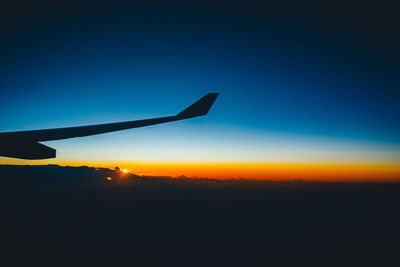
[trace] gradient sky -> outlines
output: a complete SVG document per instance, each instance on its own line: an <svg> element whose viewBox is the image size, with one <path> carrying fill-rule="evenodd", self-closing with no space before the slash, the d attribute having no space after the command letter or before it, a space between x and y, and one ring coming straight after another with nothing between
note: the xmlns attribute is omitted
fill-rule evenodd
<svg viewBox="0 0 400 267"><path fill-rule="evenodd" d="M28 130L122 121L175 114L208 92L219 92L220 96L207 117L85 138L46 142L57 150L58 159L37 162L0 158L0 163L30 164L47 163L112 166L123 165L139 173L174 175L179 174L218 177L278 178L271 169L287 170L293 167L300 172L281 172L280 178L309 178L319 174L330 178L335 171L347 173L341 176L346 179L375 177L400 178L400 75L400 41L397 26L400 22L395 8L382 4L378 6L336 2L329 4L286 2L266 5L250 2L223 1L216 3L154 2L150 4L70 1L20 3L14 1L1 7L0 78L0 131ZM299 170L305 166L314 171L313 175ZM362 168L362 172L354 174L352 168ZM325 167L322 175L316 165Z"/></svg>

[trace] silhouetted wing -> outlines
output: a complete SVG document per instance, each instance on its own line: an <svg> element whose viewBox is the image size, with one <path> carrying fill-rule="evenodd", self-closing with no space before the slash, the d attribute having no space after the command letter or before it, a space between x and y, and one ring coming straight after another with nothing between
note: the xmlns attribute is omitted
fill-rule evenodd
<svg viewBox="0 0 400 267"><path fill-rule="evenodd" d="M206 115L214 102L218 95L217 93L210 93L199 100L177 115L150 119L122 122L104 124L85 126L62 128L29 131L9 132L0 133L0 141L9 140L27 141L33 141L33 142L57 140L77 137L81 137L117 131L163 123L186 119Z"/></svg>

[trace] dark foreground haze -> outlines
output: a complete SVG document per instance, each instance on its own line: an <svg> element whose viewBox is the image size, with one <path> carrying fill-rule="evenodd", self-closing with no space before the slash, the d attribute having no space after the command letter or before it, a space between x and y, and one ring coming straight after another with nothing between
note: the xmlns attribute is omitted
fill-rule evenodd
<svg viewBox="0 0 400 267"><path fill-rule="evenodd" d="M396 266L399 261L398 254L400 231L400 183L339 183L292 181L282 182L235 180L223 181L200 179L141 177L114 170L83 167L37 166L15 166L1 165L0 169L2 254L17 265L23 261L36 262L80 264L97 262L115 264L123 262L140 266L171 266L171 264L229 266L233 264L247 266L280 264L314 263L324 266L329 264L356 265L363 263L371 263L376 266Z"/></svg>

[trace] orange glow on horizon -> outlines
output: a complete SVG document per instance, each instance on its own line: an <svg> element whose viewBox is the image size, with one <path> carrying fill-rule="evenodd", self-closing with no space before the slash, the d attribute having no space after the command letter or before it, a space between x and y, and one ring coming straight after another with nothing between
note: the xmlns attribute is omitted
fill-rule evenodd
<svg viewBox="0 0 400 267"><path fill-rule="evenodd" d="M400 181L400 164L390 163L386 164L360 163L209 163L205 162L201 163L177 162L105 162L63 161L55 162L48 161L42 162L32 161L33 165L54 164L58 164L64 166L76 166L103 167L113 169L117 166L121 166L120 170L122 174L132 173L137 175L158 176L167 176L178 177L182 175L189 177L209 178L220 179L236 179L241 178L259 180L292 180L297 179L321 181ZM17 164L15 161L10 164Z"/></svg>
<svg viewBox="0 0 400 267"><path fill-rule="evenodd" d="M400 181L400 165L380 164L336 164L308 163L158 163L125 163L132 169L137 170L134 172L141 175L162 176L166 175L175 177L183 175L190 177L203 177L221 179L235 179L240 178L260 180L290 180L297 179L331 181L384 181L395 180Z"/></svg>

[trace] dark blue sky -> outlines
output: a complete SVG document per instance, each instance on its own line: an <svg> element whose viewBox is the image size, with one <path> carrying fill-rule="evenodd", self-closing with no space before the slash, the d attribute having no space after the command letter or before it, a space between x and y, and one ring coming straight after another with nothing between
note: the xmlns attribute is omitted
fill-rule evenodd
<svg viewBox="0 0 400 267"><path fill-rule="evenodd" d="M14 3L2 9L0 55L0 88L0 130L4 131L69 126L173 114L208 92L222 93L214 109L206 119L181 123L196 136L201 132L213 132L205 142L211 146L217 138L231 137L231 142L226 142L227 151L236 145L246 147L248 140L260 140L265 143L271 135L282 143L307 139L340 140L353 144L358 143L393 149L400 145L400 128L398 120L400 114L399 37L396 25L399 20L391 6L368 6L350 2L329 4L295 3L266 4L224 1L218 3L156 2L145 4L94 2L54 2ZM164 137L170 127L156 129ZM175 131L166 135L172 138L177 135ZM125 141L136 138L127 134Z"/></svg>

